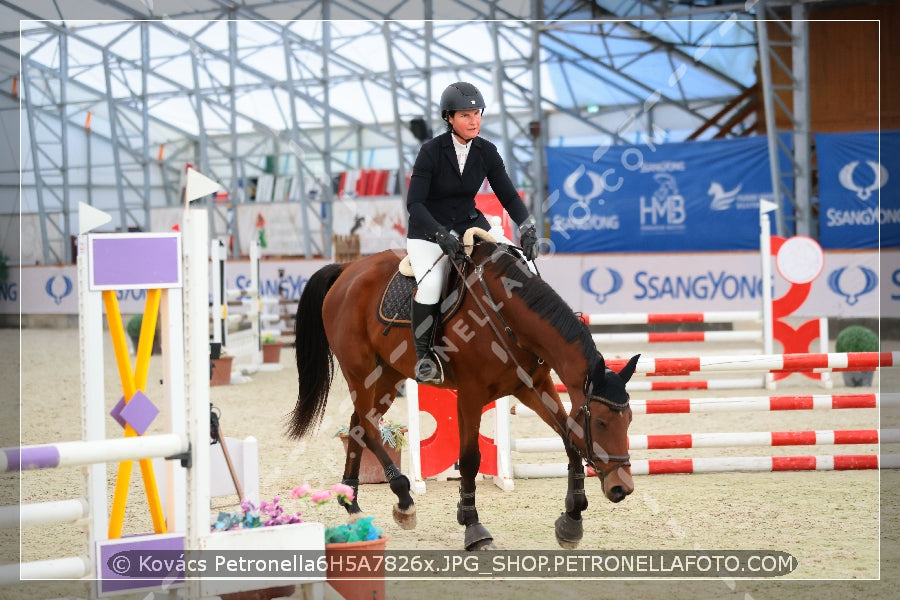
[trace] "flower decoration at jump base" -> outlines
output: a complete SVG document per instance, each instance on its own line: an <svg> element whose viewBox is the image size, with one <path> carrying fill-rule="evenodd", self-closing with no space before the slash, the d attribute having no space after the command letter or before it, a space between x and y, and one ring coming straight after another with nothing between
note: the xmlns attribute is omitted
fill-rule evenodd
<svg viewBox="0 0 900 600"><path fill-rule="evenodd" d="M407 442L405 435L407 428L406 426L384 418L381 418L378 423L378 428L382 439L382 443L392 448L402 449L406 446ZM335 437L350 435L350 429L348 425L342 425L335 433ZM360 426L359 430L361 433L362 429Z"/></svg>
<svg viewBox="0 0 900 600"><path fill-rule="evenodd" d="M258 507L246 499L242 500L239 510L231 513L220 512L216 521L212 526L212 531L222 531L283 525L313 521L321 521L321 517L327 505L335 505L343 514L344 510L341 504L349 504L354 498L353 488L339 483L326 490L314 491L308 483L296 487L290 492L291 502L285 501L277 495L269 502L263 500ZM353 522L325 527L325 544L367 541L375 540L382 536L384 531L373 523L373 517L362 517Z"/></svg>

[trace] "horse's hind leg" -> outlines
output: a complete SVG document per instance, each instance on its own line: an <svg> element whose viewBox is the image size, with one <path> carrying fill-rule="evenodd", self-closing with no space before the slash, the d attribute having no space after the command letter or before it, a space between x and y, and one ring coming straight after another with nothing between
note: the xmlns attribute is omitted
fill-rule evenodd
<svg viewBox="0 0 900 600"><path fill-rule="evenodd" d="M377 457L383 468L391 489L398 499L393 509L394 520L404 529L414 529L416 525L416 509L411 493L411 483L389 456L383 445L379 425L379 421L392 404L397 391L397 385L404 379L398 374L393 378L383 372L373 385L375 391L365 390L371 403L360 401L364 397L357 392L355 399L356 410L354 417L358 422L357 431L363 432L357 437ZM348 448L348 455L343 483L354 487L356 497L359 483L358 477L360 457L350 457ZM355 459L355 465L351 462Z"/></svg>
<svg viewBox="0 0 900 600"><path fill-rule="evenodd" d="M359 473L362 455L365 446L364 429L359 425L360 421L358 414L354 412L351 417L347 442L347 452L342 483L349 486L353 489L353 500L349 503L340 501L352 517L359 516L362 511L358 502Z"/></svg>

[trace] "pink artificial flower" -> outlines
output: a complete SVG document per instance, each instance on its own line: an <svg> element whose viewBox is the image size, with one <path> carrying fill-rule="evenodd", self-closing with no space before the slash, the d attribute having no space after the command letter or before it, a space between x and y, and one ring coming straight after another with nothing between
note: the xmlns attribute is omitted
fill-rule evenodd
<svg viewBox="0 0 900 600"><path fill-rule="evenodd" d="M311 486L307 483L301 485L294 488L291 492L291 497L296 499L297 498L301 498L307 496L311 490Z"/></svg>
<svg viewBox="0 0 900 600"><path fill-rule="evenodd" d="M338 483L332 486L331 490L334 494L338 496L342 496L346 497L346 502L352 502L354 498L354 492L352 487L348 485L342 483Z"/></svg>
<svg viewBox="0 0 900 600"><path fill-rule="evenodd" d="M332 497L332 491L328 490L314 492L311 497L311 501L317 504L321 504L329 501Z"/></svg>

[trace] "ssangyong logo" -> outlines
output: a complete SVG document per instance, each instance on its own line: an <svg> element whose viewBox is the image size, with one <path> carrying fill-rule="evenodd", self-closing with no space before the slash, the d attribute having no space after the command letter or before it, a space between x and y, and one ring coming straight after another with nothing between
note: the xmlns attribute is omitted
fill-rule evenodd
<svg viewBox="0 0 900 600"><path fill-rule="evenodd" d="M614 269L610 268L606 268L609 277L595 276L598 268L591 268L582 275L581 282L582 289L593 296L598 304L604 304L609 296L619 291L622 287L623 279L620 273ZM596 291L598 287L601 291Z"/></svg>
<svg viewBox="0 0 900 600"><path fill-rule="evenodd" d="M887 169L882 165L875 161L867 160L866 163L872 171L874 178L872 182L867 185L858 185L854 180L854 174L861 161L852 161L848 163L840 170L839 177L839 181L844 188L854 192L860 200L866 201L871 197L873 192L877 191L887 183L889 176Z"/></svg>
<svg viewBox="0 0 900 600"><path fill-rule="evenodd" d="M563 181L563 190L566 195L576 200L576 203L587 207L593 199L597 198L606 190L615 191L622 185L621 178L614 187L608 185L606 178L612 170L609 169L602 175L593 171L588 171L582 163ZM578 194L577 184L585 175L590 183L590 191L585 194ZM598 198L598 204L601 205L605 202Z"/></svg>
<svg viewBox="0 0 900 600"><path fill-rule="evenodd" d="M60 305L63 299L71 293L73 289L73 284L71 280L68 276L63 275L59 276L53 276L48 279L45 285L45 291L54 301L56 305ZM61 280L61 284L57 282Z"/></svg>
<svg viewBox="0 0 900 600"><path fill-rule="evenodd" d="M872 269L862 266L858 266L857 269L860 276L854 276L853 272L847 273L847 267L841 267L831 272L828 278L828 286L836 294L845 298L848 305L852 306L856 304L860 297L875 290L878 284L878 276Z"/></svg>

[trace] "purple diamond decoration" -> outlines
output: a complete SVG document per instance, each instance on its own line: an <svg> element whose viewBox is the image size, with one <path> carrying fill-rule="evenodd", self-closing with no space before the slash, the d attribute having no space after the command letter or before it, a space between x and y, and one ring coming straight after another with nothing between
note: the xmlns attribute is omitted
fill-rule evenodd
<svg viewBox="0 0 900 600"><path fill-rule="evenodd" d="M115 406L111 409L110 414L116 422L120 424L123 429L126 427L127 423L123 417L122 419L121 413L124 408L126 404L124 397L121 397Z"/></svg>
<svg viewBox="0 0 900 600"><path fill-rule="evenodd" d="M119 411L119 416L139 434L142 436L159 412L157 408L148 397L139 390L134 395L128 403Z"/></svg>

